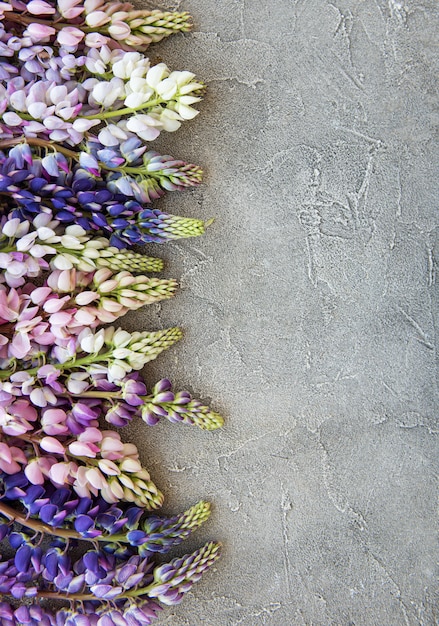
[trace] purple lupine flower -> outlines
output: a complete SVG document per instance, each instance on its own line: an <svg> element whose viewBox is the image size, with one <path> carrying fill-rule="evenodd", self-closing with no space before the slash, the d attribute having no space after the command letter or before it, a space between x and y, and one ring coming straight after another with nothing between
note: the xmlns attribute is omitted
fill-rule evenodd
<svg viewBox="0 0 439 626"><path fill-rule="evenodd" d="M137 201L132 198L134 194L127 177L110 172L104 179L96 179L96 159L91 155L85 154L83 160L90 159L89 167L91 175L81 168L75 168L70 175L66 158L59 153L50 153L41 160L34 159L31 165L23 162L23 158L19 154L16 167L27 167L14 170L14 157L17 153L17 146L10 151L8 158L1 159L0 188L4 193L9 193L18 206L11 215L25 219L32 219L35 212L41 210L41 205L62 223L69 224L77 224L86 230L100 230L112 236L112 243L122 248L124 243L152 242L159 243L169 240L201 235L204 230L204 224L199 220L169 215L154 209L146 209ZM149 185L148 180L160 180L166 189L170 189L177 174L172 174L172 168L149 172L145 164L145 172L142 176L142 184ZM143 196L138 198L142 203L149 202L149 198ZM177 188L188 187L188 183ZM102 156L102 150L96 153Z"/></svg>
<svg viewBox="0 0 439 626"><path fill-rule="evenodd" d="M182 423L199 426L201 428L208 430L213 430L223 425L223 418L217 413L213 411L207 406L203 405L199 400L192 399L191 395L186 391L175 393L172 392L172 383L167 379L163 379L156 384L150 395L143 398L144 402L141 409L142 419L149 425L154 425L158 422L160 417L164 417L174 423Z"/></svg>

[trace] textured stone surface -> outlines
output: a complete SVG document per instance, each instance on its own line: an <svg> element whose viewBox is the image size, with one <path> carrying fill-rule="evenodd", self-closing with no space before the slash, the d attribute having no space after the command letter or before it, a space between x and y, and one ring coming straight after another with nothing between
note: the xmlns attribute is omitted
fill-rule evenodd
<svg viewBox="0 0 439 626"><path fill-rule="evenodd" d="M189 0L179 3L157 2L156 6L189 10L195 17L195 32L164 42L150 51L176 69L190 69L209 83L201 115L174 135L159 139L158 148L206 167L205 186L196 192L169 196L158 205L175 213L217 219L204 238L150 250L168 259L168 274L180 279L182 288L176 299L126 319L129 328L181 325L187 330L184 341L153 364L145 374L149 383L166 374L225 414L228 423L222 432L211 433L163 424L148 430L139 424L126 434L137 441L154 478L167 495L165 511L176 512L204 497L214 501L213 518L179 553L214 538L224 542L224 557L178 608L167 610L158 622L164 626L406 625L438 623L436 518L438 273L437 138L438 5L436 0Z"/></svg>

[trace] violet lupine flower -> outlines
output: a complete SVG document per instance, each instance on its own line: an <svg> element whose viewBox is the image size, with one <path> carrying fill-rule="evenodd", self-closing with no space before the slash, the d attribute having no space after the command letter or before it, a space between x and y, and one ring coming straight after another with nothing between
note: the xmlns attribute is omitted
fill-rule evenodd
<svg viewBox="0 0 439 626"><path fill-rule="evenodd" d="M15 194L18 205L26 208L33 213L37 211L37 204L32 204L32 195L19 193L24 189L48 199L55 193L56 202L54 207L59 210L74 210L70 205L78 203L76 197L79 192L102 192L95 197L91 210L93 215L98 211L104 215L121 217L120 203L124 205L132 200L133 196L139 203L147 203L162 196L167 191L178 191L201 184L202 170L198 166L155 152L146 152L146 148L139 139L133 137L121 144L120 149L116 147L108 148L96 141L85 142L85 151L77 152L67 150L55 152L51 144L42 140L29 139L30 144L38 142L38 147L46 149L47 155L40 157L33 153L28 143L22 143L13 147L5 154L0 153L2 191ZM110 211L112 204L118 204L118 211ZM22 170L27 170L29 175L23 175ZM132 215L134 202L129 207ZM111 194L102 193L106 188ZM77 159L80 166L74 164ZM103 204L102 210L97 208Z"/></svg>
<svg viewBox="0 0 439 626"><path fill-rule="evenodd" d="M154 571L154 583L150 585L147 591L149 596L157 599L164 604L169 605L178 604L182 600L185 593L190 590L194 583L198 581L206 570L213 565L220 555L221 544L210 542L201 548L193 553L177 559L158 567Z"/></svg>
<svg viewBox="0 0 439 626"><path fill-rule="evenodd" d="M137 506L124 506L119 503L110 503L100 497L79 497L71 487L56 487L48 481L41 485L32 485L29 480L20 482L21 488L13 494L7 489L2 499L11 502L21 502L30 518L35 518L56 529L71 529L72 523L77 533L77 537L102 542L104 551L121 556L120 544L124 544L123 555L137 553L145 557L152 553L166 553L186 539L210 517L210 504L202 500L181 514L168 518L156 515L145 515L145 508ZM4 518L1 527L3 537L10 535L11 527ZM27 525L27 517L23 516L15 520L17 524ZM25 540L20 536L13 547L18 548ZM35 539L35 532L39 524L34 524L31 538ZM6 487L11 480L9 476L4 475ZM69 531L71 539L76 535Z"/></svg>
<svg viewBox="0 0 439 626"><path fill-rule="evenodd" d="M101 176L105 176L108 188L114 190L122 190L129 195L133 195L140 202L149 202L160 197L167 191L175 191L199 185L202 178L202 170L198 166L175 159L169 155L162 155L153 151L148 151L139 139L132 137L118 146L109 148L96 141L88 141L85 148L90 154L82 152L80 156L80 164L88 171L93 174L100 170Z"/></svg>
<svg viewBox="0 0 439 626"><path fill-rule="evenodd" d="M185 391L174 393L172 391L172 383L167 379L163 379L156 384L150 395L144 398L144 403L141 410L142 419L149 425L154 425L163 417L174 423L182 423L192 425L196 425L201 428L207 430L213 430L222 426L224 422L223 418L217 413L213 411L207 406L203 405L199 400L192 399L191 395Z"/></svg>
<svg viewBox="0 0 439 626"><path fill-rule="evenodd" d="M88 602L84 602L82 611L78 609L62 610L57 612L55 626L120 626L132 625L139 626L149 626L157 616L157 613L162 610L162 607L151 599L138 599L135 604L130 600L109 604L104 603L97 607L96 603Z"/></svg>
<svg viewBox="0 0 439 626"><path fill-rule="evenodd" d="M3 184L6 192L11 185L11 191L16 191L14 174L21 183L24 177L28 182L34 178L47 178L47 183L72 187L75 192L82 191L101 190L107 187L121 196L134 197L140 202L144 203L158 198L166 191L182 190L200 184L202 177L202 170L198 166L152 151L146 152L147 148L138 138L132 137L120 145L109 148L95 140L85 142L79 153L61 148L57 153L51 143L40 140L28 139L29 143L20 143L11 148L5 155L0 153L1 173L9 178ZM31 145L43 150L43 156L39 156L31 149ZM29 171L29 176L25 176L20 172L24 169ZM62 196L58 191L60 198L66 197L65 192ZM85 173L82 169L89 173L88 180ZM80 168L74 162L79 160ZM11 140L11 145L18 140ZM124 199L118 198L119 203Z"/></svg>
<svg viewBox="0 0 439 626"><path fill-rule="evenodd" d="M38 577L39 572L36 572L31 566L32 549L29 547L30 552L22 550L20 546L20 537L18 537L17 549L18 558L7 559L0 561L0 594L10 594L14 598L18 600L34 597L37 593L38 589L33 583ZM10 543L14 544L13 538ZM18 563L20 569L16 568Z"/></svg>
<svg viewBox="0 0 439 626"><path fill-rule="evenodd" d="M54 614L46 609L41 608L39 604L34 604L30 606L24 604L17 608L12 606L6 602L0 602L0 618L2 626L58 626L56 623L56 618Z"/></svg>
<svg viewBox="0 0 439 626"><path fill-rule="evenodd" d="M170 240L202 235L204 231L204 223L200 220L170 215L155 209L143 207L139 202L149 201L148 189L156 189L152 197L159 197L166 190L181 189L199 182L200 174L197 167L173 160L168 164L177 166L167 168L163 159L169 158L157 155L150 158L145 154L145 166L139 169L138 181L131 176L120 173L101 172L105 179L96 179L92 171L99 172L99 164L92 155L81 153L82 161L90 171L75 166L71 172L67 159L60 153L52 153L41 159L31 158L31 163L25 162L24 157L28 158L28 152L22 153L26 144L10 149L8 157L1 157L0 190L12 198L17 208L11 212L12 217L28 220L33 218L37 212L52 212L53 218L64 224L76 224L87 231L100 231L111 236L110 244L122 247L127 244L140 243L160 243ZM100 157L107 158L105 153L115 151L99 150ZM190 174L195 167L195 175Z"/></svg>

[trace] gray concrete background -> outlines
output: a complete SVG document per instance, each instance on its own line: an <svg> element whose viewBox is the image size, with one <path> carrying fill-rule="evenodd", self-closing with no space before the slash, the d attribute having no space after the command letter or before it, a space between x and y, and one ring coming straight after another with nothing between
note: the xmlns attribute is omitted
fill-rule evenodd
<svg viewBox="0 0 439 626"><path fill-rule="evenodd" d="M155 6L188 10L194 17L194 33L174 38L150 49L152 59L160 57L174 69L190 69L209 84L200 115L177 133L160 138L153 146L206 167L205 186L194 192L170 195L157 205L174 213L217 220L203 238L148 249L168 259L167 274L180 279L182 289L173 301L126 318L127 328L156 328L179 324L187 331L184 340L146 370L147 382L166 375L222 411L228 421L223 431L212 433L164 424L148 429L139 423L124 434L139 444L145 464L167 497L165 512L177 512L204 497L215 503L211 521L180 549L179 555L213 538L224 542L223 557L179 607L168 609L158 621L162 626L418 625L438 624L436 513L438 285L437 128L438 3L434 0L188 0L180 3L156 2Z"/></svg>

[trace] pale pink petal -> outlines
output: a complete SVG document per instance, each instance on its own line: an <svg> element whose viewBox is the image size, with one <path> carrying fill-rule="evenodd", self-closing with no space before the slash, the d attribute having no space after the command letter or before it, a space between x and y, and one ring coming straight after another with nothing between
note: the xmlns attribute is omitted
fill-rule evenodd
<svg viewBox="0 0 439 626"><path fill-rule="evenodd" d="M24 470L25 475L31 483L36 485L44 483L44 477L42 472L37 461L31 461Z"/></svg>
<svg viewBox="0 0 439 626"><path fill-rule="evenodd" d="M52 453L60 454L64 454L65 449L61 442L53 437L47 436L41 439L40 443L40 447L46 451Z"/></svg>

